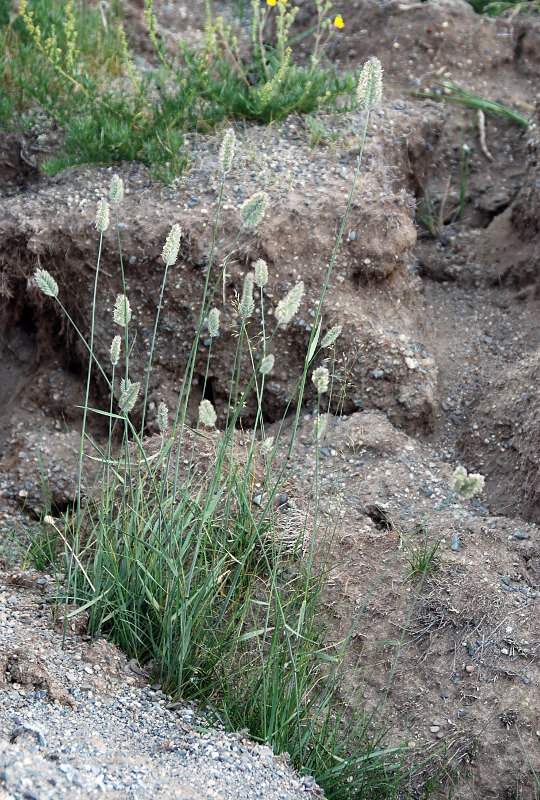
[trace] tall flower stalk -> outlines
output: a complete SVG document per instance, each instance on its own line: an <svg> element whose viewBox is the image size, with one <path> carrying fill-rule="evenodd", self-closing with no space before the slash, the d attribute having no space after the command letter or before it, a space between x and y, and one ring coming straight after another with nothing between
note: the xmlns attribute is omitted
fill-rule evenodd
<svg viewBox="0 0 540 800"><path fill-rule="evenodd" d="M97 303L97 294L103 242L103 235L109 225L109 207L106 199L101 199L98 204L95 223L100 235L97 261L94 278L91 312L90 338L89 347L90 355L87 376L82 427L79 450L78 465L77 494L76 504L77 530L79 529L81 513L81 495L84 449L86 434L86 429L93 361L95 328L95 315Z"/></svg>
<svg viewBox="0 0 540 800"><path fill-rule="evenodd" d="M160 316L163 305L163 300L168 273L169 268L175 265L177 259L180 245L180 241L182 233L180 225L176 223L172 227L167 237L162 253L162 258L165 264L165 267L161 284L158 305L156 313L146 373L145 388L142 408L141 433L142 438L144 430L149 384L150 380L155 346Z"/></svg>
<svg viewBox="0 0 540 800"><path fill-rule="evenodd" d="M372 110L380 103L382 96L382 66L378 58L371 58L364 65L360 75L357 90L357 98L359 106L364 110L365 114L358 159L345 210L335 243L318 302L307 350L309 355L322 317L322 308L339 249L341 245L346 224L355 191L362 162L366 139ZM297 403L293 428L293 432L291 436L288 455L291 456L295 436L301 414L301 399L303 395L308 369L308 361L306 360L300 386L299 399Z"/></svg>

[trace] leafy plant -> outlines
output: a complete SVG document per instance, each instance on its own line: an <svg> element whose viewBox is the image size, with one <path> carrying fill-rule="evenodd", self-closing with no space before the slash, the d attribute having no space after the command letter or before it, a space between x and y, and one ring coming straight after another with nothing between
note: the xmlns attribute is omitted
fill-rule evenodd
<svg viewBox="0 0 540 800"><path fill-rule="evenodd" d="M331 130L315 117L313 116L306 116L306 121L309 137L309 145L310 149L313 149L322 143L335 142L339 137L339 133Z"/></svg>
<svg viewBox="0 0 540 800"><path fill-rule="evenodd" d="M23 567L32 564L38 571L43 571L55 568L55 564L58 556L59 536L58 532L47 523L44 517L40 524L34 530L30 532L30 541L26 549L23 561Z"/></svg>
<svg viewBox="0 0 540 800"><path fill-rule="evenodd" d="M428 192L426 192L421 202L418 207L416 215L417 222L423 226L434 238L438 238L440 234L442 222L436 210L434 202Z"/></svg>

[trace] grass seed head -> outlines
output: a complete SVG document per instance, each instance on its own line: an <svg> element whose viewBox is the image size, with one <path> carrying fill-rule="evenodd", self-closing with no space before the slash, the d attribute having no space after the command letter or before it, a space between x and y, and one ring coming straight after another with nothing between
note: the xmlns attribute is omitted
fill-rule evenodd
<svg viewBox="0 0 540 800"><path fill-rule="evenodd" d="M167 266L172 266L175 264L178 254L180 243L181 234L182 232L179 224L174 224L171 229L167 237L162 253L162 257Z"/></svg>
<svg viewBox="0 0 540 800"><path fill-rule="evenodd" d="M239 310L240 314L244 320L250 317L254 310L255 305L253 297L254 277L253 273L247 273L244 280L242 295L239 305Z"/></svg>
<svg viewBox="0 0 540 800"><path fill-rule="evenodd" d="M382 98L382 74L383 72L381 63L378 58L372 57L365 63L361 72L357 88L357 99L359 104L364 110L369 111L378 106Z"/></svg>
<svg viewBox="0 0 540 800"><path fill-rule="evenodd" d="M327 368L322 366L315 369L312 375L312 380L319 394L324 393L328 390L329 380L329 372Z"/></svg>
<svg viewBox="0 0 540 800"><path fill-rule="evenodd" d="M220 312L217 308L212 308L208 314L207 325L210 337L214 338L218 335L219 331L219 324Z"/></svg>
<svg viewBox="0 0 540 800"><path fill-rule="evenodd" d="M326 416L317 414L314 423L313 429L315 438L317 442L321 440L323 436L327 426L327 421Z"/></svg>
<svg viewBox="0 0 540 800"><path fill-rule="evenodd" d="M266 375L271 373L274 367L275 359L274 354L269 354L262 359L259 370L262 375Z"/></svg>
<svg viewBox="0 0 540 800"><path fill-rule="evenodd" d="M260 222L266 209L268 202L268 197L266 193L262 192L258 192L244 202L240 209L240 215L244 226L249 228L257 226Z"/></svg>
<svg viewBox="0 0 540 800"><path fill-rule="evenodd" d="M268 267L266 262L262 259L258 259L255 263L254 268L254 276L255 284L260 288L264 287L268 281Z"/></svg>
<svg viewBox="0 0 540 800"><path fill-rule="evenodd" d="M110 202L116 205L121 203L124 197L124 185L122 179L116 174L114 174L111 180L110 186L109 193Z"/></svg>
<svg viewBox="0 0 540 800"><path fill-rule="evenodd" d="M137 400L140 388L140 383L121 380L121 395L119 401L120 410L127 415L133 408Z"/></svg>
<svg viewBox="0 0 540 800"><path fill-rule="evenodd" d="M101 233L105 232L109 226L110 217L109 206L105 199L101 199L98 204L95 223L97 230Z"/></svg>
<svg viewBox="0 0 540 800"><path fill-rule="evenodd" d="M164 435L167 429L168 425L168 409L165 403L162 400L159 404L157 414L157 421L159 430L162 435Z"/></svg>
<svg viewBox="0 0 540 800"><path fill-rule="evenodd" d="M334 344L337 339L341 334L342 330L342 326L338 325L331 328L323 338L321 342L321 347L325 348L329 347Z"/></svg>
<svg viewBox="0 0 540 800"><path fill-rule="evenodd" d="M110 348L110 358L112 366L116 366L119 360L121 349L121 337L117 334L113 339Z"/></svg>
<svg viewBox="0 0 540 800"><path fill-rule="evenodd" d="M57 282L48 271L38 268L34 274L34 279L39 289L46 295L56 299L59 291Z"/></svg>
<svg viewBox="0 0 540 800"><path fill-rule="evenodd" d="M279 325L284 325L288 324L298 311L304 292L304 283L301 281L295 285L279 303L274 312Z"/></svg>
<svg viewBox="0 0 540 800"><path fill-rule="evenodd" d="M113 314L113 319L115 323L123 327L124 327L131 321L132 313L129 301L125 295L119 294L116 299Z"/></svg>
<svg viewBox="0 0 540 800"><path fill-rule="evenodd" d="M217 420L217 415L213 405L209 400L205 399L200 402L199 407L199 422L206 427L214 427Z"/></svg>
<svg viewBox="0 0 540 800"><path fill-rule="evenodd" d="M233 130L229 128L225 133L221 143L219 155L219 162L221 171L225 174L230 170L235 150L235 135Z"/></svg>

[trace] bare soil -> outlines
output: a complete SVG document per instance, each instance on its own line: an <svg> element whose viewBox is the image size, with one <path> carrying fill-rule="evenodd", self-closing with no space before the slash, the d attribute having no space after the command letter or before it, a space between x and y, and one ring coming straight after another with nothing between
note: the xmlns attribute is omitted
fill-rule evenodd
<svg viewBox="0 0 540 800"><path fill-rule="evenodd" d="M476 15L464 0L429 0L424 4L357 0L344 11L345 26L328 52L337 65L355 65L376 54L385 68L385 100L374 116L359 182L325 305L325 328L342 324L334 376L348 384L342 408L333 403L321 459L324 513L342 523L336 534L338 565L327 587L327 602L340 636L357 617L359 631L351 643L349 690L363 693L366 708L389 719L391 741L409 740L412 752L427 743L447 767L434 796L494 800L535 797L540 773L540 627L537 619L540 588L539 330L540 326L540 99L536 97L540 55L539 17L489 18ZM87 356L50 300L40 295L30 279L36 267L48 269L59 283L62 301L81 330L88 331L97 246L94 224L96 201L107 194L112 168L75 168L49 180L38 171L44 141L1 132L0 294L2 328L0 368L0 523L6 536L40 514L46 492L57 509L69 507L74 495L79 414ZM268 261L271 277L264 303L270 310L297 279L306 282L307 297L296 319L274 340L278 358L263 408L269 425L283 414L298 374L358 154L361 115L319 115L336 139L310 150L306 121L298 116L266 128L237 122L238 151L227 186L216 263L220 263L236 236L241 201L262 188L270 194L270 210L256 232L243 233L227 274L220 336L212 350L210 378L215 408L224 415L228 389L226 380L236 342L234 303L250 265L260 256ZM172 187L160 186L140 164L118 166L128 191L120 213L126 279L137 335L132 361L137 379L142 377L162 275L161 248L172 222L184 229L179 261L166 289L150 391L149 434L156 432L155 412L160 399L173 406L192 339L215 211L219 134L193 138L193 168ZM408 91L430 89L442 77L531 116L527 132L503 117L486 116L486 147L481 147L475 111L458 105L421 100ZM121 291L113 229L105 237L96 332L97 355L107 362L115 295ZM314 461L311 432L317 396L308 392L293 473L307 498ZM457 463L486 476L485 492L469 502L450 496L449 479ZM165 1L156 4L161 25L176 36L202 29L203 14L177 12ZM436 571L411 576L410 550L422 547L427 532L430 542L441 540ZM469 173L460 208L460 141L470 147ZM417 210L428 196L432 204L431 233L416 222ZM310 27L312 3L304 1L297 22L299 31ZM132 30L144 30L139 8L133 3ZM411 780L419 791L426 777L420 767ZM58 134L50 129L50 148L58 147ZM253 418L253 401L246 409L244 426ZM96 403L104 390L97 380L93 388ZM202 381L206 356L203 348L198 375Z"/></svg>

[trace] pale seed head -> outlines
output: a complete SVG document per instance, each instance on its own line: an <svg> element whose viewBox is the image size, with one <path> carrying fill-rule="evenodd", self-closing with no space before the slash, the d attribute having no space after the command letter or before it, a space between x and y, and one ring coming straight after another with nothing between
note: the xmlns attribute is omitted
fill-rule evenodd
<svg viewBox="0 0 540 800"><path fill-rule="evenodd" d="M266 193L262 192L258 192L244 202L240 209L240 216L245 227L256 227L263 217L268 201L268 197Z"/></svg>
<svg viewBox="0 0 540 800"><path fill-rule="evenodd" d="M116 205L121 203L124 197L124 185L122 179L116 174L114 174L111 180L110 186L109 193L110 202Z"/></svg>
<svg viewBox="0 0 540 800"><path fill-rule="evenodd" d="M59 289L56 281L48 271L38 268L34 274L34 279L38 287L45 295L57 298Z"/></svg>
<svg viewBox="0 0 540 800"><path fill-rule="evenodd" d="M130 322L132 315L130 304L126 296L122 294L117 296L113 313L113 319L116 324L125 327Z"/></svg>
<svg viewBox="0 0 540 800"><path fill-rule="evenodd" d="M221 143L219 157L220 168L223 173L227 173L230 170L235 150L235 135L233 129L227 129Z"/></svg>
<svg viewBox="0 0 540 800"><path fill-rule="evenodd" d="M112 366L116 366L119 360L121 349L121 337L118 335L113 338L110 349L110 358Z"/></svg>
<svg viewBox="0 0 540 800"><path fill-rule="evenodd" d="M162 257L167 266L172 266L175 264L178 254L181 235L181 228L179 224L174 224L171 229L167 237L162 253Z"/></svg>
<svg viewBox="0 0 540 800"><path fill-rule="evenodd" d="M120 410L127 415L133 408L136 402L140 388L140 383L121 380L121 395L119 401Z"/></svg>
<svg viewBox="0 0 540 800"><path fill-rule="evenodd" d="M254 277L253 273L247 273L244 280L242 295L239 307L240 314L244 320L251 316L255 306L253 297Z"/></svg>
<svg viewBox="0 0 540 800"><path fill-rule="evenodd" d="M274 367L275 359L274 354L269 354L262 359L260 365L259 370L262 375L266 375L271 373Z"/></svg>
<svg viewBox="0 0 540 800"><path fill-rule="evenodd" d="M324 393L328 390L329 380L329 372L327 368L321 366L315 369L312 375L312 380L319 394Z"/></svg>
<svg viewBox="0 0 540 800"><path fill-rule="evenodd" d="M199 407L199 422L203 425L207 427L214 427L217 419L217 415L213 405L209 400L205 399L200 402Z"/></svg>
<svg viewBox="0 0 540 800"><path fill-rule="evenodd" d="M212 308L208 314L207 325L210 337L213 338L217 336L219 332L219 324L220 312L217 308Z"/></svg>
<svg viewBox="0 0 540 800"><path fill-rule="evenodd" d="M168 425L168 409L165 403L162 400L159 404L157 414L157 421L159 429L161 434L164 435L167 429Z"/></svg>
<svg viewBox="0 0 540 800"><path fill-rule="evenodd" d="M334 344L337 339L341 334L342 330L342 326L338 325L331 328L323 338L321 342L321 347L324 348L328 347Z"/></svg>
<svg viewBox="0 0 540 800"><path fill-rule="evenodd" d="M323 437L327 424L327 420L326 416L318 414L314 421L314 435L317 442Z"/></svg>
<svg viewBox="0 0 540 800"><path fill-rule="evenodd" d="M274 445L274 436L268 436L262 441L260 449L262 455L268 455L272 449Z"/></svg>
<svg viewBox="0 0 540 800"><path fill-rule="evenodd" d="M101 199L98 203L95 224L97 229L101 234L108 229L109 223L109 205L105 199Z"/></svg>
<svg viewBox="0 0 540 800"><path fill-rule="evenodd" d="M464 467L458 466L454 471L451 482L451 491L455 492L465 499L470 499L475 495L482 492L485 482L485 478L481 474L475 473L468 473Z"/></svg>
<svg viewBox="0 0 540 800"><path fill-rule="evenodd" d="M254 279L255 283L259 288L263 288L268 281L268 267L266 262L262 259L258 259L255 263L254 268Z"/></svg>
<svg viewBox="0 0 540 800"><path fill-rule="evenodd" d="M288 324L297 312L301 302L304 292L304 285L302 281L295 285L278 304L274 313L279 324L282 325Z"/></svg>
<svg viewBox="0 0 540 800"><path fill-rule="evenodd" d="M378 58L372 57L364 65L361 72L357 88L357 99L360 106L368 111L378 106L382 98L382 74L383 72L381 63Z"/></svg>

